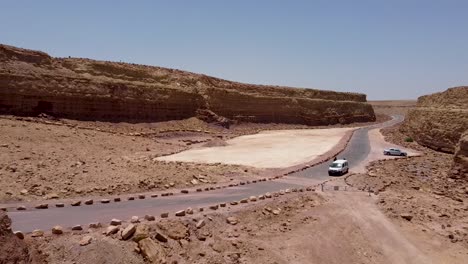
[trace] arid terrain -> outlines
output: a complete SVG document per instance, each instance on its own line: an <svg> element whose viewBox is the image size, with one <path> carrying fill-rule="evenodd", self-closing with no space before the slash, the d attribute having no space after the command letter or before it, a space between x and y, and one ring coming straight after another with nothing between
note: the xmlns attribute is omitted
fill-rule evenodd
<svg viewBox="0 0 468 264"><path fill-rule="evenodd" d="M468 258L468 158L467 87L456 87L440 93L421 97L417 101L366 101L366 96L361 94L243 84L176 70L148 66L70 58L53 58L44 53L0 45L0 203L0 263L279 263L465 263ZM105 212L114 214L126 206L130 210L140 202L149 208L155 205L147 194L162 193L174 196L165 207L176 207L177 201L188 200L197 206L158 215L136 215L108 222L82 223L29 232L14 229L9 217L40 218L40 213L63 207L81 214L87 209L96 214L102 213L102 206L115 206ZM365 152L363 159L352 165L351 172L341 177L302 178L287 171L299 172L339 155L346 148ZM291 186L253 196L210 205L201 205L215 188L223 198L261 182L268 186ZM383 146L401 146L408 151L408 157L388 157L381 154ZM407 116L403 123L381 129L367 127L391 120L392 116ZM366 131L358 145L351 144L351 131ZM132 197L133 202L105 199L118 196ZM171 157L185 156L185 162ZM244 162L229 162L236 159Z"/></svg>

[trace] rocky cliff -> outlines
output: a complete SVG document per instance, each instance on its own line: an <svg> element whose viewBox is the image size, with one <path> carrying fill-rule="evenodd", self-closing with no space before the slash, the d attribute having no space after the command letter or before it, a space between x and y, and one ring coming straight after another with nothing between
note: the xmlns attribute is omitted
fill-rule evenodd
<svg viewBox="0 0 468 264"><path fill-rule="evenodd" d="M468 180L468 129L462 136L458 144L455 152L453 164L451 172L451 177L454 178Z"/></svg>
<svg viewBox="0 0 468 264"><path fill-rule="evenodd" d="M461 136L468 128L468 87L459 87L451 88L443 92L419 97L416 107L408 112L404 125L401 127L402 131L409 135L420 144L439 151L454 153Z"/></svg>
<svg viewBox="0 0 468 264"><path fill-rule="evenodd" d="M4 45L0 45L0 114L34 115L44 113L58 117L86 120L133 121L162 121L182 119L208 113L233 120L256 122L295 123L311 125L323 125L330 124L374 121L375 117L372 107L367 103L365 94L347 93L285 87L246 84L228 81L199 74L164 68L140 65L72 58L53 58L42 52L27 50Z"/></svg>

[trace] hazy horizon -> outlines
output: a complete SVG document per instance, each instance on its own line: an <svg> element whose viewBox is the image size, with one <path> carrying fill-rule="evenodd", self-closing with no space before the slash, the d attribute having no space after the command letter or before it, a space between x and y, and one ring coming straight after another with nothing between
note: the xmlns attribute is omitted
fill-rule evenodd
<svg viewBox="0 0 468 264"><path fill-rule="evenodd" d="M240 1L232 2L206 1L191 2L185 1L143 1L135 2L113 1L87 1L73 2L51 1L19 1L3 3L0 13L0 43L28 49L41 50L55 57L77 57L142 64L183 70L244 83L285 86L351 92L366 93L369 100L415 99L419 96L442 91L455 86L468 85L468 35L466 31L468 24L468 2L460 1L383 1L293 1L285 3L278 1Z"/></svg>

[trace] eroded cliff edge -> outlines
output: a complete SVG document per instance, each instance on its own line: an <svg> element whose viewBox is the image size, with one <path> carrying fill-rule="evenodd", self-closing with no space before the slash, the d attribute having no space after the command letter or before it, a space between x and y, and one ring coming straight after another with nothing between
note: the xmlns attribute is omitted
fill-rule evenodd
<svg viewBox="0 0 468 264"><path fill-rule="evenodd" d="M452 178L468 180L468 129L462 136L457 146L456 151L454 157L451 173L450 173Z"/></svg>
<svg viewBox="0 0 468 264"><path fill-rule="evenodd" d="M401 128L406 134L411 136L416 141L420 144L439 151L454 153L461 136L468 128L468 86L450 88L443 92L433 94L419 97L416 107L408 112L404 123Z"/></svg>
<svg viewBox="0 0 468 264"><path fill-rule="evenodd" d="M141 65L72 58L54 58L43 52L22 49L0 44L0 114L34 115L45 113L55 116L83 120L127 121L132 122L147 121L151 122L184 119L206 113L212 113L232 120L268 123L294 123L312 125L325 125L330 124L375 121L375 115L371 105L367 104L365 94L350 93L237 83L203 75L177 70Z"/></svg>

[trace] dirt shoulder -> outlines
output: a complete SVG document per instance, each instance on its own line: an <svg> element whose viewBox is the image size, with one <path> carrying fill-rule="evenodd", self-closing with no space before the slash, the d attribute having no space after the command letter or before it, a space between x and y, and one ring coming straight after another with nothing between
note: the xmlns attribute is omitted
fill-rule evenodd
<svg viewBox="0 0 468 264"><path fill-rule="evenodd" d="M387 216L403 226L406 231L417 233L417 237L431 236L431 240L422 243L427 246L436 244L445 246L438 252L449 252L454 255L458 247L468 247L468 211L467 204L468 185L465 180L451 178L449 173L452 160L452 155L434 151L410 142L405 142L406 135L400 133L397 127L382 130L386 139L397 144L417 149L421 152L421 156L390 160L376 161L369 165L367 173L353 175L347 178L347 182L354 187L371 190L377 193L379 198L378 204L380 208ZM456 263L454 262L439 262L434 263Z"/></svg>

